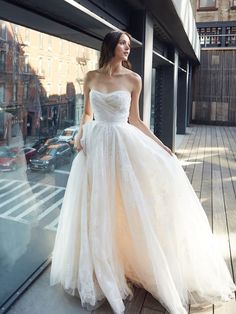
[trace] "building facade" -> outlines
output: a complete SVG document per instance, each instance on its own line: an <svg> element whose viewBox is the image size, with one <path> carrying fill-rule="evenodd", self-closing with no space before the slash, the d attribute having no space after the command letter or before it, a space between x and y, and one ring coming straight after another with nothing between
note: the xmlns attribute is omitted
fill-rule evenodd
<svg viewBox="0 0 236 314"><path fill-rule="evenodd" d="M230 0L214 1L216 0L198 0L195 4L195 8L197 25L201 46L201 66L197 67L194 74L193 93L192 122L229 125L236 125L236 94L235 90L236 78L235 73L236 69L235 64L236 42L236 1Z"/></svg>
<svg viewBox="0 0 236 314"><path fill-rule="evenodd" d="M22 26L1 20L0 23L0 104L3 116L3 110L12 115L11 123L1 125L1 141L5 140L8 144L13 134L14 137L14 126L19 124L24 138L31 136L51 136L56 135L59 131L67 126L78 124L83 108L83 81L85 73L97 67L98 59L99 55L98 51L79 45L75 43Z"/></svg>
<svg viewBox="0 0 236 314"><path fill-rule="evenodd" d="M1 191L4 191L0 206L0 256L0 286L0 305L1 313L5 313L12 304L49 263L65 189L72 162L76 155L70 147L72 141L62 142L55 137L64 127L77 125L83 109L83 83L85 72L96 68L102 41L106 33L112 30L124 30L130 33L132 37L130 59L133 70L142 76L142 91L140 96L139 109L141 118L166 145L175 151L176 139L177 134L184 134L190 118L192 93L192 73L195 66L199 63L200 45L192 8L194 1L186 0L127 0L121 1L99 0L49 0L45 1L29 0L0 0L0 121L0 176ZM53 154L53 159L61 161L47 172L30 168L32 159L36 159L38 163L46 167L49 154ZM63 150L67 144L66 152L71 156L63 159ZM37 155L23 158L22 153L27 154L28 151ZM63 131L72 133L77 128L71 128ZM16 133L22 133L24 142ZM15 164L23 160L23 164Z"/></svg>

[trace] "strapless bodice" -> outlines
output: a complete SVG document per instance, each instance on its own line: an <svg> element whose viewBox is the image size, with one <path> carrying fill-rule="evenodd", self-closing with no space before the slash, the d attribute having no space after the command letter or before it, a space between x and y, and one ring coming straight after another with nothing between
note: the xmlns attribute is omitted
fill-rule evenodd
<svg viewBox="0 0 236 314"><path fill-rule="evenodd" d="M129 91L125 90L117 90L109 93L105 93L97 91L98 90L91 89L90 94L90 101L94 115L95 121L100 122L105 122L112 123L119 122L117 123L123 122L127 122L129 114L131 95Z"/></svg>

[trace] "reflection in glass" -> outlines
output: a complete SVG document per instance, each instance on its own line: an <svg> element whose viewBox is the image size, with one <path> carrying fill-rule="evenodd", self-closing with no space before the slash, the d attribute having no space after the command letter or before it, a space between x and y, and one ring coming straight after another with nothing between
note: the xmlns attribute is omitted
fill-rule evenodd
<svg viewBox="0 0 236 314"><path fill-rule="evenodd" d="M80 118L83 111L83 86L84 74L88 71L97 68L98 58L98 52L71 42L44 34L27 28L4 21L0 21L0 286L5 288L0 290L0 304L2 305L19 287L49 256L52 249L60 211L69 172L75 153L73 148L74 138L78 131Z"/></svg>

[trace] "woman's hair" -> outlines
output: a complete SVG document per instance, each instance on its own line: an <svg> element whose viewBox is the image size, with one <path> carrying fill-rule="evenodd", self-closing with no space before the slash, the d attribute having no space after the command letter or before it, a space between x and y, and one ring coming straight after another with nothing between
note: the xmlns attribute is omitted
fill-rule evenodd
<svg viewBox="0 0 236 314"><path fill-rule="evenodd" d="M115 49L119 41L122 34L124 34L128 36L131 42L131 35L124 31L112 31L108 33L107 33L103 40L100 55L99 64L99 68L101 68L109 63L114 56L115 54ZM129 61L127 60L128 61L123 60L122 63L123 66L129 69L131 69L131 65Z"/></svg>

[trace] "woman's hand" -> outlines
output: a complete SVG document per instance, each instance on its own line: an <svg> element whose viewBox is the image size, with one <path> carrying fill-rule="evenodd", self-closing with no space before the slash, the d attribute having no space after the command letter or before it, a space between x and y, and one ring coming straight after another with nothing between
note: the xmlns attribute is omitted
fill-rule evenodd
<svg viewBox="0 0 236 314"><path fill-rule="evenodd" d="M163 147L163 149L165 149L172 157L173 153L172 150L168 147L165 145L161 147Z"/></svg>
<svg viewBox="0 0 236 314"><path fill-rule="evenodd" d="M78 152L80 152L83 148L80 142L81 141L77 139L76 143L74 145L74 149Z"/></svg>

